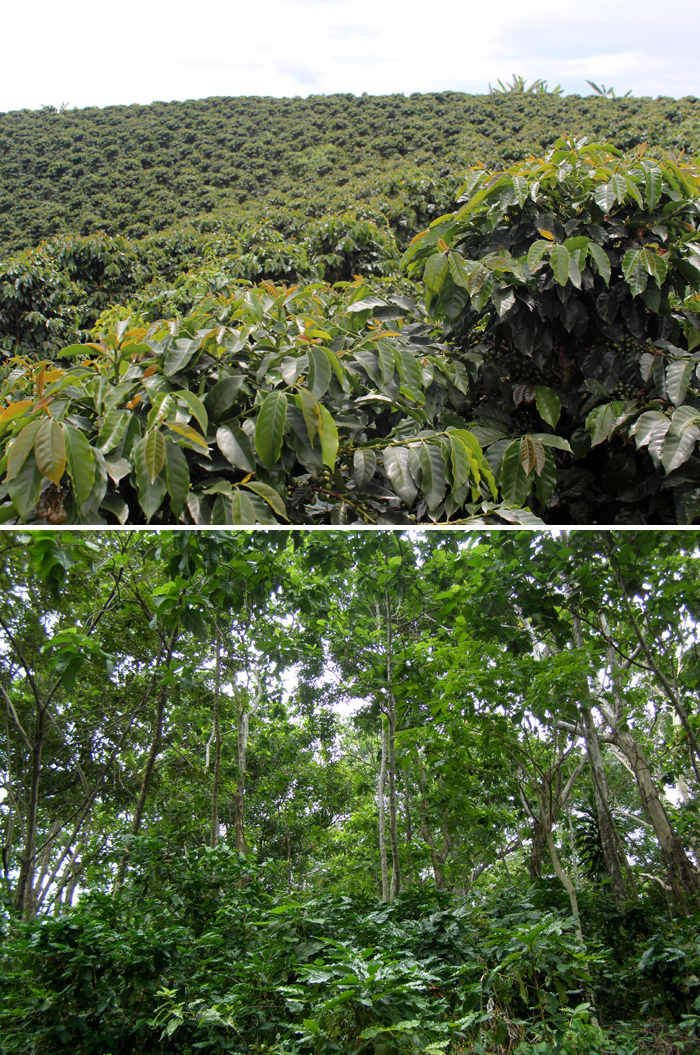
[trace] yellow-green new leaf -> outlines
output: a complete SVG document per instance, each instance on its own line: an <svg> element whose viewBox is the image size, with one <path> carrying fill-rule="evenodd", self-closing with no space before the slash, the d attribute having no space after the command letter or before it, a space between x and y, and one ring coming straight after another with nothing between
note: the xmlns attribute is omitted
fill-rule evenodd
<svg viewBox="0 0 700 1055"><path fill-rule="evenodd" d="M256 481L249 481L245 486L267 502L276 514L285 520L288 520L286 509L284 502L280 495L269 485Z"/></svg>

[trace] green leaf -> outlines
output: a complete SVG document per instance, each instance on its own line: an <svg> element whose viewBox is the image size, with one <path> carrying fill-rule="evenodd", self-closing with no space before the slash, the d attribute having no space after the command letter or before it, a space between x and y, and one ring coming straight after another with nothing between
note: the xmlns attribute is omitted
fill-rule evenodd
<svg viewBox="0 0 700 1055"><path fill-rule="evenodd" d="M251 501L243 491L237 490L231 499L225 500L229 505L232 524L255 524L256 520L255 511L254 507Z"/></svg>
<svg viewBox="0 0 700 1055"><path fill-rule="evenodd" d="M333 418L325 406L320 406L322 422L322 426L320 430L321 436L321 446L323 463L332 470L336 467L335 466L339 442L337 427Z"/></svg>
<svg viewBox="0 0 700 1055"><path fill-rule="evenodd" d="M570 265L570 254L564 245L553 245L550 254L550 264L556 280L562 286L566 284L569 277Z"/></svg>
<svg viewBox="0 0 700 1055"><path fill-rule="evenodd" d="M244 485L267 502L278 516L288 521L284 502L280 495L270 486L261 482L253 480Z"/></svg>
<svg viewBox="0 0 700 1055"><path fill-rule="evenodd" d="M515 294L511 286L495 286L491 296L492 300L500 319L515 305Z"/></svg>
<svg viewBox="0 0 700 1055"><path fill-rule="evenodd" d="M453 433L449 433L452 461L452 469L453 479L452 492L458 491L469 479L470 475L470 455L466 444L463 439Z"/></svg>
<svg viewBox="0 0 700 1055"><path fill-rule="evenodd" d="M251 438L235 422L218 427L216 434L216 442L219 449L231 464L246 472L255 472L255 455Z"/></svg>
<svg viewBox="0 0 700 1055"><path fill-rule="evenodd" d="M686 393L695 365L694 360L673 360L667 363L665 374L668 399L677 407L684 402Z"/></svg>
<svg viewBox="0 0 700 1055"><path fill-rule="evenodd" d="M594 242L590 242L587 249L588 255L595 263L599 274L605 282L606 286L609 286L611 271L611 265L609 257L603 248Z"/></svg>
<svg viewBox="0 0 700 1055"><path fill-rule="evenodd" d="M94 446L99 448L103 454L107 454L119 444L129 421L130 415L128 410L113 408L106 415L101 429Z"/></svg>
<svg viewBox="0 0 700 1055"><path fill-rule="evenodd" d="M549 251L551 243L544 239L537 239L530 247L527 258L527 263L528 267L531 271L535 270L545 254Z"/></svg>
<svg viewBox="0 0 700 1055"><path fill-rule="evenodd" d="M200 342L198 338L191 339L186 338L176 340L171 348L167 353L164 361L163 372L166 377L170 377L186 367L189 363L198 348Z"/></svg>
<svg viewBox="0 0 700 1055"><path fill-rule="evenodd" d="M646 175L645 186L647 202L647 206L650 212L653 212L660 199L663 182L663 178L661 170L658 166L647 162L644 166Z"/></svg>
<svg viewBox="0 0 700 1055"><path fill-rule="evenodd" d="M332 376L331 365L324 349L311 346L308 350L309 365L307 383L309 388L316 399L320 399L327 390Z"/></svg>
<svg viewBox="0 0 700 1055"><path fill-rule="evenodd" d="M259 456L268 469L272 469L280 458L287 412L287 397L283 392L273 391L265 397L256 421L255 436L255 446Z"/></svg>
<svg viewBox="0 0 700 1055"><path fill-rule="evenodd" d="M206 436L208 427L208 415L204 405L201 401L198 396L188 390L183 389L172 393L174 397L185 402L200 426L205 437Z"/></svg>
<svg viewBox="0 0 700 1055"><path fill-rule="evenodd" d="M524 472L521 462L521 443L519 439L512 442L505 451L499 468L498 481L503 502L508 505L522 506L529 494L533 483Z"/></svg>
<svg viewBox="0 0 700 1055"><path fill-rule="evenodd" d="M359 491L362 491L373 477L376 469L377 458L374 450L364 448L360 448L355 451L353 458L353 473L356 486Z"/></svg>
<svg viewBox="0 0 700 1055"><path fill-rule="evenodd" d="M154 433L149 433L134 446L133 458L139 502L148 523L159 509L167 491L167 482L164 474L151 476L146 451L146 446ZM150 462L150 468L154 467L157 462L155 447L157 442L151 439ZM159 432L162 443L163 463L165 459L165 440Z"/></svg>
<svg viewBox="0 0 700 1055"><path fill-rule="evenodd" d="M58 487L66 469L66 456L63 432L60 424L53 419L46 417L42 421L35 440L34 450L37 467L44 477L52 481Z"/></svg>
<svg viewBox="0 0 700 1055"><path fill-rule="evenodd" d="M617 413L613 404L605 404L596 408L587 416L585 424L585 429L591 432L591 445L595 446L607 440L614 429L617 416Z"/></svg>
<svg viewBox="0 0 700 1055"><path fill-rule="evenodd" d="M377 350L381 374L382 384L387 385L393 378L396 366L394 350L384 341L378 343Z"/></svg>
<svg viewBox="0 0 700 1055"><path fill-rule="evenodd" d="M550 450L545 450L545 463L540 473L535 480L535 492L538 500L542 506L546 508L547 504L552 496L556 487L557 481L557 468L555 459Z"/></svg>
<svg viewBox="0 0 700 1055"><path fill-rule="evenodd" d="M644 259L640 251L635 249L630 249L624 255L622 262L622 267L623 273L629 285L631 293L634 297L644 292L648 281L649 275L644 265Z"/></svg>
<svg viewBox="0 0 700 1055"><path fill-rule="evenodd" d="M311 392L307 389L301 387L296 398L302 411L308 434L309 442L312 446L315 438L320 429L321 423L321 410L319 402Z"/></svg>
<svg viewBox="0 0 700 1055"><path fill-rule="evenodd" d="M163 424L169 429L178 435L183 437L186 442L186 446L190 447L200 453L204 453L208 454L209 448L206 439L191 426L182 424L172 421L168 421Z"/></svg>
<svg viewBox="0 0 700 1055"><path fill-rule="evenodd" d="M430 257L426 263L424 271L424 281L429 290L434 293L439 293L444 283L449 268L448 259L444 253L436 253Z"/></svg>
<svg viewBox="0 0 700 1055"><path fill-rule="evenodd" d="M217 382L207 394L204 400L204 405L210 418L215 421L221 419L234 405L236 396L242 384L245 379L243 375L232 375Z"/></svg>
<svg viewBox="0 0 700 1055"><path fill-rule="evenodd" d="M42 423L42 419L37 419L24 427L14 439L7 456L7 471L6 482L10 481L18 475L29 453L33 449L36 436ZM32 460L35 467L37 464Z"/></svg>
<svg viewBox="0 0 700 1055"><path fill-rule="evenodd" d="M33 451L29 450L25 456L18 470L7 485L9 495L15 508L22 519L26 520L38 501L42 485L43 477L36 464Z"/></svg>
<svg viewBox="0 0 700 1055"><path fill-rule="evenodd" d="M663 442L661 458L665 471L669 473L675 470L687 460L693 452L700 430L697 425L691 425L679 436L673 428L669 429Z"/></svg>
<svg viewBox="0 0 700 1055"><path fill-rule="evenodd" d="M143 442L143 456L146 470L152 484L160 473L165 463L165 439L160 430L153 429L146 433Z"/></svg>
<svg viewBox="0 0 700 1055"><path fill-rule="evenodd" d="M165 442L165 475L167 490L170 497L170 507L173 514L177 519L183 513L190 487L190 473L187 459L181 447L168 438Z"/></svg>
<svg viewBox="0 0 700 1055"><path fill-rule="evenodd" d="M555 429L559 420L561 412L561 406L559 398L553 390L545 386L535 386L536 402L536 406L541 418L549 425Z"/></svg>
<svg viewBox="0 0 700 1055"><path fill-rule="evenodd" d="M465 289L469 290L469 281L471 272L474 266L474 262L468 261L457 252L451 251L448 258L450 274L455 285L459 286Z"/></svg>
<svg viewBox="0 0 700 1055"><path fill-rule="evenodd" d="M594 196L596 202L606 215L609 214L615 202L616 198L615 190L612 181L597 185Z"/></svg>
<svg viewBox="0 0 700 1055"><path fill-rule="evenodd" d="M384 466L394 491L409 508L412 506L418 491L410 471L408 461L408 449L401 447L389 447L384 450L383 455Z"/></svg>
<svg viewBox="0 0 700 1055"><path fill-rule="evenodd" d="M83 433L68 424L63 424L63 430L68 474L72 483L74 498L79 512L91 494L95 479L96 468L95 459L92 448Z"/></svg>
<svg viewBox="0 0 700 1055"><path fill-rule="evenodd" d="M446 492L445 471L445 461L439 444L423 442L420 447L419 462L422 473L422 479L421 488L430 513L434 512L443 500Z"/></svg>
<svg viewBox="0 0 700 1055"><path fill-rule="evenodd" d="M626 198L628 191L628 184L626 179L623 175L617 174L613 174L611 181L612 187L616 198L619 204L623 204Z"/></svg>
<svg viewBox="0 0 700 1055"><path fill-rule="evenodd" d="M637 448L638 449L648 444L654 434L662 430L663 435L670 426L670 420L662 413L655 411L650 411L642 414L634 423L630 429L630 436L634 436Z"/></svg>

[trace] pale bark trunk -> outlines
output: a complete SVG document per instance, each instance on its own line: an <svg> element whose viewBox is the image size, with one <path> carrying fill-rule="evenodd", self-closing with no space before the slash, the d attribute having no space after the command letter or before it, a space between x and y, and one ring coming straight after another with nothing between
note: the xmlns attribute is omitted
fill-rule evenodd
<svg viewBox="0 0 700 1055"><path fill-rule="evenodd" d="M213 721L213 729L215 749L214 773L212 795L212 807L210 841L210 845L212 849L216 847L219 835L219 816L218 809L221 762L221 736L219 716L221 669L221 634L217 624L216 629L216 660L215 691Z"/></svg>
<svg viewBox="0 0 700 1055"><path fill-rule="evenodd" d="M390 899L393 900L400 890L401 884L397 829L396 768L395 755L396 707L393 686L393 636L392 619L388 591L385 586L386 641L387 653L388 752L389 802L389 821L392 862L392 871L390 891Z"/></svg>
<svg viewBox="0 0 700 1055"><path fill-rule="evenodd" d="M612 735L615 743L624 754L634 772L645 812L655 832L675 897L683 914L688 915L700 907L700 874L686 855L683 844L671 824L654 783L648 761L639 745L628 731L614 726Z"/></svg>
<svg viewBox="0 0 700 1055"><path fill-rule="evenodd" d="M158 693L153 735L135 811L130 831L130 837L119 863L114 886L115 890L119 889L123 884L123 880L131 852L133 838L138 834L150 787L151 779L156 760L161 749L163 723L166 695L165 686L161 685Z"/></svg>
<svg viewBox="0 0 700 1055"><path fill-rule="evenodd" d="M236 791L234 801L234 817L235 845L237 850L244 854L248 854L248 846L245 834L245 785L249 723L249 716L258 704L262 696L262 683L256 673L256 678L258 686L255 698L251 704L247 699L247 690L238 691L237 728L237 761L238 775Z"/></svg>
<svg viewBox="0 0 700 1055"><path fill-rule="evenodd" d="M382 715L381 750L381 756L377 787L378 821L378 827L382 897L383 902L389 902L388 864L387 859L385 825L385 785L386 773L387 741L385 724Z"/></svg>

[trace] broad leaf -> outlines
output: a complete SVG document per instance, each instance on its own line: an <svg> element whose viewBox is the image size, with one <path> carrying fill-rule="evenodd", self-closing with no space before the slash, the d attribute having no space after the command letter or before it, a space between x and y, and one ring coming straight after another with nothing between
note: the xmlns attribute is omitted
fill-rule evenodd
<svg viewBox="0 0 700 1055"><path fill-rule="evenodd" d="M219 449L231 464L246 472L255 473L255 455L251 439L235 422L218 427L216 434L216 442Z"/></svg>
<svg viewBox="0 0 700 1055"><path fill-rule="evenodd" d="M165 442L165 476L168 494L170 495L170 507L174 517L179 518L184 509L189 491L190 485L190 471L186 456L180 447L168 438Z"/></svg>
<svg viewBox="0 0 700 1055"><path fill-rule="evenodd" d="M406 506L411 507L417 495L418 491L410 471L408 463L408 449L401 447L387 447L383 453L384 466L395 493L399 496Z"/></svg>
<svg viewBox="0 0 700 1055"><path fill-rule="evenodd" d="M35 440L34 450L37 467L44 477L52 481L55 485L59 486L66 467L66 453L63 432L60 424L53 419L47 417L42 421Z"/></svg>
<svg viewBox="0 0 700 1055"><path fill-rule="evenodd" d="M8 455L6 481L10 481L18 475L29 453L33 449L36 436L42 423L42 419L38 419L25 426L14 439Z"/></svg>
<svg viewBox="0 0 700 1055"><path fill-rule="evenodd" d="M569 277L571 255L564 245L554 245L551 250L550 257L550 264L556 280L562 286L566 284Z"/></svg>
<svg viewBox="0 0 700 1055"><path fill-rule="evenodd" d="M26 520L38 501L41 490L43 477L36 464L33 451L29 451L26 455L17 471L8 484L8 493L14 506L22 519Z"/></svg>
<svg viewBox="0 0 700 1055"><path fill-rule="evenodd" d="M285 520L288 520L286 509L284 502L280 495L270 486L259 481L253 480L244 485L251 490L265 501L274 511L279 516Z"/></svg>
<svg viewBox="0 0 700 1055"><path fill-rule="evenodd" d="M259 456L268 469L272 469L278 461L280 456L287 413L287 397L283 392L273 391L265 397L256 421L255 434L255 446Z"/></svg>
<svg viewBox="0 0 700 1055"><path fill-rule="evenodd" d="M68 474L71 480L75 501L79 511L88 499L90 495L94 484L96 470L95 459L92 448L81 431L65 423L63 429Z"/></svg>
<svg viewBox="0 0 700 1055"><path fill-rule="evenodd" d="M311 347L308 351L309 364L307 384L313 395L318 400L324 395L328 388L332 374L331 365L327 356L322 348Z"/></svg>
<svg viewBox="0 0 700 1055"><path fill-rule="evenodd" d="M561 414L561 404L559 398L552 389L544 386L535 386L536 406L541 418L554 429L555 429Z"/></svg>
<svg viewBox="0 0 700 1055"><path fill-rule="evenodd" d="M232 375L217 382L207 394L204 400L204 405L210 418L216 421L221 419L234 405L236 396L242 383L245 379L243 375Z"/></svg>
<svg viewBox="0 0 700 1055"><path fill-rule="evenodd" d="M445 470L445 463L441 448L437 443L429 443L423 442L420 447L419 460L422 473L422 481L421 486L428 508L432 514L444 498L446 493Z"/></svg>

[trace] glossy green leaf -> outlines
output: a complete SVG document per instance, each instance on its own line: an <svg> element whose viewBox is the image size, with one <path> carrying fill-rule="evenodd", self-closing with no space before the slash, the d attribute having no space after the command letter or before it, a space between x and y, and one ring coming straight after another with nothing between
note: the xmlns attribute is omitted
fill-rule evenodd
<svg viewBox="0 0 700 1055"><path fill-rule="evenodd" d="M273 391L266 396L262 404L256 421L255 436L255 446L259 456L268 469L272 469L278 461L280 456L287 413L287 397L283 392Z"/></svg>
<svg viewBox="0 0 700 1055"><path fill-rule="evenodd" d="M36 464L33 451L29 450L22 461L17 471L8 483L8 493L14 506L22 519L26 520L38 501L42 486L43 477Z"/></svg>
<svg viewBox="0 0 700 1055"><path fill-rule="evenodd" d="M187 459L181 447L168 438L165 442L165 475L167 490L170 497L170 507L174 517L179 518L183 511L185 506L190 486L190 472Z"/></svg>
<svg viewBox="0 0 700 1055"><path fill-rule="evenodd" d="M424 281L429 290L434 293L439 293L444 283L449 267L447 256L443 253L436 253L430 257L426 263L424 273Z"/></svg>
<svg viewBox="0 0 700 1055"><path fill-rule="evenodd" d="M215 421L219 420L231 411L236 401L236 396L245 378L244 375L232 375L217 382L207 394L204 400L204 405L210 418Z"/></svg>
<svg viewBox="0 0 700 1055"><path fill-rule="evenodd" d="M369 482L373 477L376 469L377 459L375 451L371 449L358 448L355 452L353 458L353 474L355 483L358 491L363 491Z"/></svg>
<svg viewBox="0 0 700 1055"><path fill-rule="evenodd" d="M71 480L75 501L79 511L88 500L95 482L96 466L93 450L82 432L69 425L64 423L63 430L68 474Z"/></svg>
<svg viewBox="0 0 700 1055"><path fill-rule="evenodd" d="M176 340L173 345L167 353L164 360L163 371L166 377L170 377L182 370L189 365L200 343L199 339L182 338Z"/></svg>
<svg viewBox="0 0 700 1055"><path fill-rule="evenodd" d="M547 504L555 491L557 482L557 468L555 459L550 450L545 450L545 462L540 472L535 479L535 492L538 500L542 506L546 508Z"/></svg>
<svg viewBox="0 0 700 1055"><path fill-rule="evenodd" d="M615 190L612 182L608 182L600 184L596 187L594 196L596 203L602 209L605 214L609 214L615 202L616 198Z"/></svg>
<svg viewBox="0 0 700 1055"><path fill-rule="evenodd" d="M535 386L535 397L537 410L543 420L553 428L556 428L558 422L561 414L561 404L559 398L554 390L545 386Z"/></svg>
<svg viewBox="0 0 700 1055"><path fill-rule="evenodd" d="M313 396L319 399L324 395L328 388L332 375L331 364L323 348L310 347L307 353L309 362L307 384Z"/></svg>
<svg viewBox="0 0 700 1055"><path fill-rule="evenodd" d="M661 450L661 458L665 471L669 473L680 467L693 454L700 431L698 425L691 425L680 435L671 428L666 434Z"/></svg>
<svg viewBox="0 0 700 1055"><path fill-rule="evenodd" d="M155 435L159 435L162 443L162 458L161 469L165 459L165 441L162 434L150 432L134 446L133 459L139 503L148 523L161 506L167 490L167 483L164 472L152 477L151 471L158 462L158 456L157 440L151 439ZM149 458L146 449L150 439Z"/></svg>
<svg viewBox="0 0 700 1055"><path fill-rule="evenodd" d="M251 525L256 523L255 509L249 497L241 490L236 490L231 499L225 500L229 505L232 524Z"/></svg>
<svg viewBox="0 0 700 1055"><path fill-rule="evenodd" d="M550 254L550 264L556 280L561 285L565 285L569 277L570 265L570 254L564 245L553 245Z"/></svg>
<svg viewBox="0 0 700 1055"><path fill-rule="evenodd" d="M44 477L52 481L58 487L66 469L66 455L63 432L60 424L53 419L46 417L42 421L35 440L34 451L37 467Z"/></svg>
<svg viewBox="0 0 700 1055"><path fill-rule="evenodd" d="M130 412L124 409L112 408L106 415L95 444L105 455L118 446L122 438L130 417Z"/></svg>
<svg viewBox="0 0 700 1055"><path fill-rule="evenodd" d="M325 406L320 407L322 423L321 430L321 443L323 463L332 470L336 467L335 466L339 444L339 438L336 424L332 416Z"/></svg>
<svg viewBox="0 0 700 1055"><path fill-rule="evenodd" d="M529 495L532 485L532 479L524 472L521 462L521 441L518 439L509 445L504 454L500 465L497 480L503 502L508 505L522 506Z"/></svg>
<svg viewBox="0 0 700 1055"><path fill-rule="evenodd" d="M408 450L403 447L387 447L383 453L383 463L393 489L407 507L411 507L417 495L418 491L410 471L408 461Z"/></svg>
<svg viewBox="0 0 700 1055"><path fill-rule="evenodd" d="M270 486L259 481L253 480L244 485L264 500L274 511L279 516L287 522L288 519L284 502L280 495Z"/></svg>
<svg viewBox="0 0 700 1055"><path fill-rule="evenodd" d="M647 284L649 275L644 265L644 259L640 251L635 249L630 249L624 255L622 261L622 267L623 273L629 285L632 295L636 296L644 292Z"/></svg>
<svg viewBox="0 0 700 1055"><path fill-rule="evenodd" d="M444 499L446 491L445 470L445 463L441 448L437 443L429 443L423 442L420 448L419 461L422 472L421 488L429 510L432 514Z"/></svg>
<svg viewBox="0 0 700 1055"><path fill-rule="evenodd" d="M545 254L549 252L551 242L544 239L539 239L532 243L528 252L527 259L528 268L533 271L537 268Z"/></svg>
<svg viewBox="0 0 700 1055"><path fill-rule="evenodd" d="M591 241L587 248L588 255L595 263L599 274L605 282L606 286L609 286L611 271L611 264L608 256L604 249L595 242Z"/></svg>
<svg viewBox="0 0 700 1055"><path fill-rule="evenodd" d="M18 475L29 453L33 449L37 433L42 423L42 419L38 419L25 426L13 440L8 455L6 480L11 481Z"/></svg>
<svg viewBox="0 0 700 1055"><path fill-rule="evenodd" d="M586 418L585 427L591 434L591 445L595 446L607 440L615 427L617 414L613 404L605 404L594 409Z"/></svg>
<svg viewBox="0 0 700 1055"><path fill-rule="evenodd" d="M685 400L686 392L696 364L693 360L672 360L667 364L665 374L668 399L676 406L680 406Z"/></svg>
<svg viewBox="0 0 700 1055"><path fill-rule="evenodd" d="M231 464L246 472L255 472L255 454L251 438L235 423L231 422L218 428L216 434L216 442L219 449Z"/></svg>
<svg viewBox="0 0 700 1055"><path fill-rule="evenodd" d="M152 429L145 436L143 442L143 455L146 470L152 484L160 473L165 463L165 439L162 433L156 429Z"/></svg>
<svg viewBox="0 0 700 1055"><path fill-rule="evenodd" d="M656 164L650 163L646 163L645 170L646 176L645 183L647 206L650 212L653 212L660 199L663 182L663 178L661 170Z"/></svg>
<svg viewBox="0 0 700 1055"><path fill-rule="evenodd" d="M197 421L204 435L206 436L208 427L208 415L204 405L198 396L188 390L183 389L173 393L174 397L184 402L189 408L196 421Z"/></svg>
<svg viewBox="0 0 700 1055"><path fill-rule="evenodd" d="M458 253L453 251L448 256L450 274L455 285L459 286L465 289L469 290L469 281L471 272L474 266L474 261L468 261Z"/></svg>
<svg viewBox="0 0 700 1055"><path fill-rule="evenodd" d="M199 432L190 426L177 423L172 421L163 423L167 428L184 439L185 445L199 452L203 452L208 454L208 445L206 441Z"/></svg>

